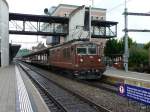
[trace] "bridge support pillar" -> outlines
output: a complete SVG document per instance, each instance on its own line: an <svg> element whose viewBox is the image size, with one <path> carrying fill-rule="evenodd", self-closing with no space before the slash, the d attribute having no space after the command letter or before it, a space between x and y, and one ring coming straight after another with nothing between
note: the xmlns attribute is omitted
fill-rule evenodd
<svg viewBox="0 0 150 112"><path fill-rule="evenodd" d="M4 0L0 0L0 37L1 41L0 43L1 47L0 45L1 51L1 67L5 67L9 65L9 11L7 2Z"/></svg>

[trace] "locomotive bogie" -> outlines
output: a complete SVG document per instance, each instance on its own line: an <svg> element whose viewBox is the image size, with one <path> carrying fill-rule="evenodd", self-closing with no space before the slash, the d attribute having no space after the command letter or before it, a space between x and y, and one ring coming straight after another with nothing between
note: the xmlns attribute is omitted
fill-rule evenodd
<svg viewBox="0 0 150 112"><path fill-rule="evenodd" d="M101 78L104 71L105 70L101 70L93 69L91 70L86 70L76 71L74 72L74 76L79 79L100 79Z"/></svg>

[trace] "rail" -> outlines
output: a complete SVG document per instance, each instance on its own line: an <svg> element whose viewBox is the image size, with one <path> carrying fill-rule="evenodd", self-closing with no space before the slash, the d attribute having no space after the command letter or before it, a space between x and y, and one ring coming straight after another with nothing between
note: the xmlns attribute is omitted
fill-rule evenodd
<svg viewBox="0 0 150 112"><path fill-rule="evenodd" d="M61 88L69 93L73 95L74 98L74 96L78 98L82 101L91 106L92 109L93 107L96 112L98 111L99 112L111 112L111 111L104 107L100 105L98 105L92 101L87 98L83 97L83 96L68 89L63 87L60 85L48 79L40 73L38 71L34 71L31 67L30 69L31 69L37 74L41 76L42 77L43 77L50 81L54 84ZM93 110L93 112L94 112L94 111Z"/></svg>

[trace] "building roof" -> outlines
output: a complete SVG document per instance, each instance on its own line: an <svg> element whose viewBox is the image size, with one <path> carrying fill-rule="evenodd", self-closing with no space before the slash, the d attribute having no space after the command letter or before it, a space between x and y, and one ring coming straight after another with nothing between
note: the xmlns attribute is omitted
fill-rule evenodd
<svg viewBox="0 0 150 112"><path fill-rule="evenodd" d="M55 12L57 12L55 11L61 7L61 6L68 7L77 8L81 6L75 5L63 4L59 4L56 8L55 6L55 10L51 13L51 15ZM102 8L91 8L94 10L99 10L106 11L106 9Z"/></svg>

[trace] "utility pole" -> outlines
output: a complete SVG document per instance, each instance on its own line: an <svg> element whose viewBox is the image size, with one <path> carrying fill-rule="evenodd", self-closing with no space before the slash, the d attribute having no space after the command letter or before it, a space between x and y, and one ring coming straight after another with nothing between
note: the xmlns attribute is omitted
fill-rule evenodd
<svg viewBox="0 0 150 112"><path fill-rule="evenodd" d="M91 41L91 4L89 7L89 41Z"/></svg>
<svg viewBox="0 0 150 112"><path fill-rule="evenodd" d="M94 7L94 0L92 0L92 7Z"/></svg>
<svg viewBox="0 0 150 112"><path fill-rule="evenodd" d="M129 55L128 44L128 24L127 11L128 11L127 8L127 4L126 0L125 1L125 8L124 13L125 23L125 27L124 32L125 30L124 41L125 44L124 49L124 57L123 55L124 59L124 67L126 72L128 72L128 59Z"/></svg>
<svg viewBox="0 0 150 112"><path fill-rule="evenodd" d="M90 4L89 7L89 41L91 41L91 12L93 6L94 7L94 0L92 0L92 6Z"/></svg>

